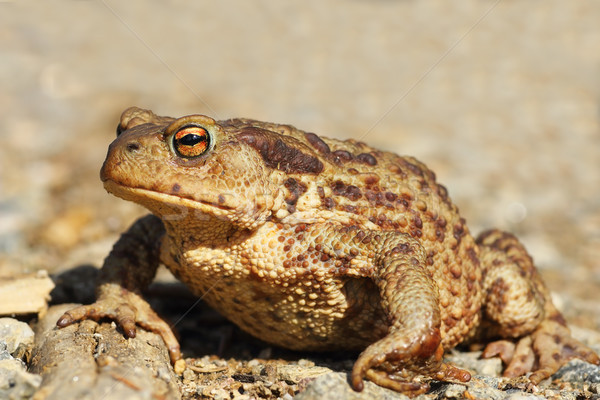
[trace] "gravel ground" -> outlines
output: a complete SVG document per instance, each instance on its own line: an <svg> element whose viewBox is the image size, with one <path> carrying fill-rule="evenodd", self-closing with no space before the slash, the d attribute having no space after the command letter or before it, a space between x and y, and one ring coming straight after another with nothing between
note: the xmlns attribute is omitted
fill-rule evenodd
<svg viewBox="0 0 600 400"><path fill-rule="evenodd" d="M0 1L0 277L45 269L55 274L85 264L99 266L119 232L145 211L105 193L97 175L121 111L132 104L152 109L159 114L176 116L199 112L218 118L240 116L292 124L325 136L362 139L377 147L416 156L435 170L475 232L495 225L518 234L527 245L570 322L600 331L600 164L600 2L567 2L558 0L426 1L235 2L183 1Z"/></svg>

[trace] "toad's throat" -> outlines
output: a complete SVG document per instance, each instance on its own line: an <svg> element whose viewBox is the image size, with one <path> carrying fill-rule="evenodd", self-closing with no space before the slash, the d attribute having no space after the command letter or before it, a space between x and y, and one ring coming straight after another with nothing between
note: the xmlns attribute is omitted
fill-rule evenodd
<svg viewBox="0 0 600 400"><path fill-rule="evenodd" d="M199 200L161 192L145 188L127 186L119 183L111 179L107 179L103 181L105 189L110 193L123 199L135 202L147 208L152 212L159 215L165 216L167 210L176 211L180 212L175 214L187 214L187 210L194 210L194 213L203 214L219 214L233 210L229 207L219 203L207 200Z"/></svg>

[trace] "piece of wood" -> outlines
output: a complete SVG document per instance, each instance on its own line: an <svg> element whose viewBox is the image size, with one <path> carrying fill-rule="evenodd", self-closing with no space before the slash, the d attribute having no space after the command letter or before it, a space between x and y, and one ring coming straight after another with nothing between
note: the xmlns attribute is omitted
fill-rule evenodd
<svg viewBox="0 0 600 400"><path fill-rule="evenodd" d="M7 278L0 278L0 315L10 315L19 314L38 313L44 310L47 306L50 291L54 288L54 284L45 270L39 272L22 276Z"/></svg>
<svg viewBox="0 0 600 400"><path fill-rule="evenodd" d="M88 320L63 328L57 328L55 324L58 318L66 311L76 305L63 305L51 307L38 324L30 371L41 374L43 378L42 385L34 397L35 400L94 399L116 400L131 399L180 399L177 378L171 367L168 351L159 335L138 328L136 339L125 338L112 322L99 323Z"/></svg>

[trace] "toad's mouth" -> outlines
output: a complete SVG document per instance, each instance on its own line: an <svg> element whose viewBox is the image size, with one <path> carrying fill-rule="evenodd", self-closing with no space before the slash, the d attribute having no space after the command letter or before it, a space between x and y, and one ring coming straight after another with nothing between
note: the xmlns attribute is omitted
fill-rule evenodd
<svg viewBox="0 0 600 400"><path fill-rule="evenodd" d="M139 204L147 208L154 213L163 216L168 213L172 214L174 210L179 210L179 214L191 209L196 213L219 215L225 215L234 209L223 204L207 200L200 200L173 194L166 193L144 188L127 186L110 179L103 180L104 188L110 193L125 200L131 201Z"/></svg>

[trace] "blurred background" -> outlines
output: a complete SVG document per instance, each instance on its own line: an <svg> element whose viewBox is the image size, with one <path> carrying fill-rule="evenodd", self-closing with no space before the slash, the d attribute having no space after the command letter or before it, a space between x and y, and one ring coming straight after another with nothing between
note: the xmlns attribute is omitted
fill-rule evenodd
<svg viewBox="0 0 600 400"><path fill-rule="evenodd" d="M598 306L600 279L600 2L567 2L559 0L371 1L348 0L314 1L115 1L3 0L0 9L0 277L45 269L54 273L85 264L99 266L116 238L144 209L106 194L97 176L121 112L132 105L153 109L158 115L206 114L216 118L243 117L286 123L329 137L360 139L376 147L418 157L435 171L475 233L493 226L515 232L525 242L569 319L583 326L600 329Z"/></svg>

